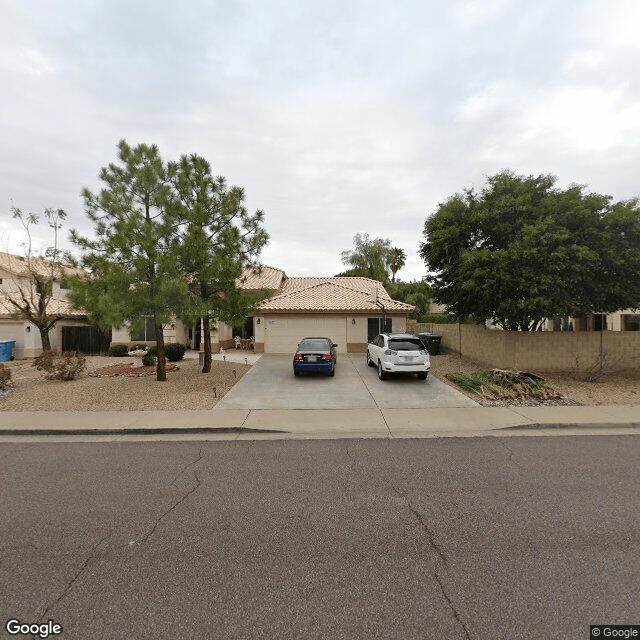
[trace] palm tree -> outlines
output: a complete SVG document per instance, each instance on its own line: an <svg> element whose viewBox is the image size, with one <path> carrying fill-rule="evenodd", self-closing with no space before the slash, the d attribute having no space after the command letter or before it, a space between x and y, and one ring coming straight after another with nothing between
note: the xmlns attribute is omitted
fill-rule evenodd
<svg viewBox="0 0 640 640"><path fill-rule="evenodd" d="M405 266L406 260L406 254L402 248L394 247L388 250L387 260L389 267L392 272L392 283L395 283L395 276L397 271Z"/></svg>

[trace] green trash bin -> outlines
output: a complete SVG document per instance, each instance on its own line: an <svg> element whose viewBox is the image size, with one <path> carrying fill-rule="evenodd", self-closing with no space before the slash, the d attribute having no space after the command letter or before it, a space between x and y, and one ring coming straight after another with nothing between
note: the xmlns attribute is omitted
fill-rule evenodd
<svg viewBox="0 0 640 640"><path fill-rule="evenodd" d="M428 351L430 355L440 355L440 345L442 336L430 333L431 332L420 332L418 336Z"/></svg>

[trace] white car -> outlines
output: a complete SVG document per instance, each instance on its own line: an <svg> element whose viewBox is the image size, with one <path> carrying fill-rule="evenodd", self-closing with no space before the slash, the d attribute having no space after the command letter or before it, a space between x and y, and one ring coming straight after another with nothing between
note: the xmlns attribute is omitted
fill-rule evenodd
<svg viewBox="0 0 640 640"><path fill-rule="evenodd" d="M430 361L428 352L419 338L410 334L391 334L384 333L377 335L367 346L367 365L378 368L378 376L382 381L391 373L415 373L419 379L426 379L430 368Z"/></svg>

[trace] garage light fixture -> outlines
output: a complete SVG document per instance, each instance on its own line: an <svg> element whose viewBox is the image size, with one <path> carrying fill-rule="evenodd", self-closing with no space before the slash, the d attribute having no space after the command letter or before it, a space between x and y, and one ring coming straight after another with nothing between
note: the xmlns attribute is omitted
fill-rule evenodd
<svg viewBox="0 0 640 640"><path fill-rule="evenodd" d="M356 319L354 318L352 318L352 325L355 325L356 323Z"/></svg>

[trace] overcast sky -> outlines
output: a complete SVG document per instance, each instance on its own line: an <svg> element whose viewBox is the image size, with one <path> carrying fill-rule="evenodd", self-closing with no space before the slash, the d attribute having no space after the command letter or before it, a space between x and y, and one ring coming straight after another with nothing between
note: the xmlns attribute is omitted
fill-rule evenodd
<svg viewBox="0 0 640 640"><path fill-rule="evenodd" d="M282 268L290 275L332 275L344 269L339 252L352 248L355 233L387 238L407 252L407 266L397 275L405 280L421 278L427 271L417 253L424 222L444 199L467 186L481 186L486 177L506 167L525 174L554 173L562 185L578 182L621 201L640 193L640 1L603 0L355 1L350 0L138 2L134 0L0 0L0 249L21 254L24 235L10 215L10 204L40 214L45 207L64 208L69 215L64 236L72 226L90 232L80 193L82 187L99 188L98 169L115 160L117 141L157 143L165 160L176 159L182 153L198 153L209 159L215 173L246 189L248 209L264 209L271 242L262 254L263 263ZM44 233L35 239L44 248L47 244Z"/></svg>

